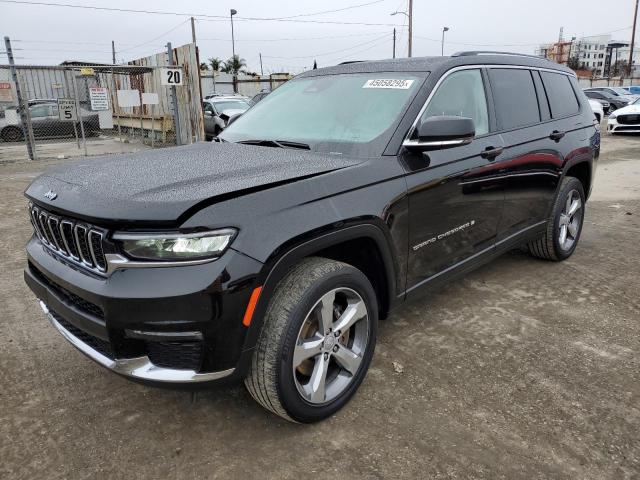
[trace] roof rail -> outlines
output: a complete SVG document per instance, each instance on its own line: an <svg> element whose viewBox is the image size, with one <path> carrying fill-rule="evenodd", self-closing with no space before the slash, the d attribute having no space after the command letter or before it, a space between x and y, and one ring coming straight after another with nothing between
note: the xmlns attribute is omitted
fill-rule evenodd
<svg viewBox="0 0 640 480"><path fill-rule="evenodd" d="M534 58L540 59L544 60L544 58L539 56L527 54L516 53L512 52L494 51L461 51L453 54L452 57L470 56L479 55L497 55L516 56Z"/></svg>
<svg viewBox="0 0 640 480"><path fill-rule="evenodd" d="M345 61L338 64L339 65L343 65L357 63L361 63L366 61L364 60L352 60L350 61Z"/></svg>

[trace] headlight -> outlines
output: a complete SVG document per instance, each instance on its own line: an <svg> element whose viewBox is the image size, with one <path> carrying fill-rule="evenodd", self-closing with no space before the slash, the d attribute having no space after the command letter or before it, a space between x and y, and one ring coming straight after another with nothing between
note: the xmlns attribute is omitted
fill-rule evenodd
<svg viewBox="0 0 640 480"><path fill-rule="evenodd" d="M186 234L174 233L157 234L153 233L126 233L122 232L114 234L113 239L119 241L124 251L128 256L138 259L161 261L185 261L219 257L226 249L236 235L236 230L232 229L219 230Z"/></svg>

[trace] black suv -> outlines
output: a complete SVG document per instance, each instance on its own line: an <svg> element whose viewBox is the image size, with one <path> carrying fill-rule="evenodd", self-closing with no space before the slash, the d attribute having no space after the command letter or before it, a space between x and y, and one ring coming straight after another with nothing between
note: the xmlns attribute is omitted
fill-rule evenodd
<svg viewBox="0 0 640 480"><path fill-rule="evenodd" d="M333 414L349 400L365 377L376 345L377 324L394 306L523 244L536 257L560 262L570 256L578 243L599 149L600 134L589 105L570 70L544 60L520 55L467 52L450 57L418 58L354 63L309 71L284 84L236 120L214 142L94 159L52 169L37 179L26 190L35 235L28 241L25 278L55 328L83 353L114 372L152 385L193 386L243 379L250 393L265 408L292 421L313 422Z"/></svg>

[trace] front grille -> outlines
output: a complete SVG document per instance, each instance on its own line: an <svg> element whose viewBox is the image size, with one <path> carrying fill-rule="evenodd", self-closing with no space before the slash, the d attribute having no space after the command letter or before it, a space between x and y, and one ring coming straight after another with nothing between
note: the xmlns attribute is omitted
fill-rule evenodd
<svg viewBox="0 0 640 480"><path fill-rule="evenodd" d="M619 124L628 125L635 125L640 124L640 114L628 114L624 115L620 115L616 117Z"/></svg>
<svg viewBox="0 0 640 480"><path fill-rule="evenodd" d="M149 341L147 347L149 360L156 366L175 369L185 369L199 371L202 364L203 350L201 342L157 342Z"/></svg>
<svg viewBox="0 0 640 480"><path fill-rule="evenodd" d="M104 274L107 270L107 264L104 252L103 243L106 232L94 226L79 222L73 219L52 214L34 205L30 205L30 217L35 232L42 243L48 248L74 263L97 273Z"/></svg>
<svg viewBox="0 0 640 480"><path fill-rule="evenodd" d="M80 297L72 292L59 285L55 282L44 276L38 269L31 265L30 272L41 282L46 285L48 289L54 293L59 299L70 306L95 317L101 320L104 320L104 313L101 307Z"/></svg>
<svg viewBox="0 0 640 480"><path fill-rule="evenodd" d="M58 323L66 330L81 341L108 358L113 359L115 358L110 342L101 339L87 333L68 322L56 312L49 310L49 312Z"/></svg>

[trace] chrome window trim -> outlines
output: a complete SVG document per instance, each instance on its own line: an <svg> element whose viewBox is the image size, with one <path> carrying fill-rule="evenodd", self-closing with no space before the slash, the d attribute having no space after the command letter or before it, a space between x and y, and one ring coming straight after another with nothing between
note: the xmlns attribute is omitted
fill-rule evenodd
<svg viewBox="0 0 640 480"><path fill-rule="evenodd" d="M407 134L401 145L406 146L405 142L410 142L410 139L416 128L418 122L426 110L432 98L444 80L452 74L459 71L475 69L480 70L488 68L513 69L519 69L543 71L560 74L576 78L575 74L549 68L520 65L483 64L476 64L472 65L464 65L452 68L444 73L438 80L432 89L409 129ZM500 133L507 130L496 130L495 132L490 131L484 135ZM414 143L408 145L422 145ZM486 98L487 104L490 98Z"/></svg>

